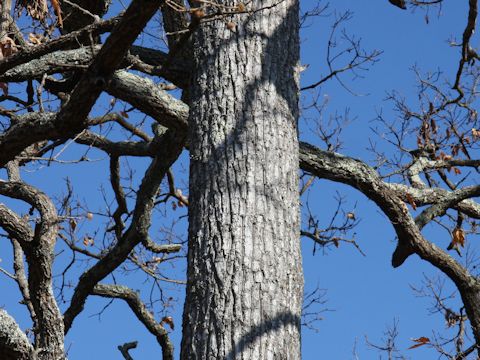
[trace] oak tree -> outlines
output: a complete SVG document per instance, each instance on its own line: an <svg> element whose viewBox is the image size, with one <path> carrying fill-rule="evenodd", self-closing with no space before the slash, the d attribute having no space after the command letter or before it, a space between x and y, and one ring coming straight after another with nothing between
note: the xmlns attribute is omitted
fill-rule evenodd
<svg viewBox="0 0 480 360"><path fill-rule="evenodd" d="M479 130L477 111L478 55L472 42L477 18L477 0L470 0L460 41L451 43L459 52L455 75L445 84L437 73L419 74L418 104L412 106L395 93L390 96L401 122L378 117L397 153L391 155L373 147L377 161L369 162L342 155L336 141L341 128L318 122L321 148L299 140L299 93L310 94L313 109L321 110L321 102L313 95L324 82L340 80L343 73L361 71L378 61L381 51L365 51L358 40L343 33L346 46L337 53L335 37L349 13L334 17L327 49L327 75L300 88L300 28L307 18L323 15L329 6L321 4L300 16L299 1L133 0L125 10L111 1L69 0L2 0L0 26L0 69L1 105L0 164L5 170L0 185L0 226L12 252L10 268L2 268L5 279L15 281L32 325L26 332L6 309L0 308L0 358L5 359L66 359L66 336L92 296L123 300L159 344L164 359L174 359L174 348L169 332L181 322L163 311L173 301L164 284L183 284L164 268L187 256L186 289L180 359L300 359L303 288L300 238L310 239L325 248L346 242L362 249L348 235L358 222L352 210L338 221L339 209L330 224L323 228L305 208L305 222L300 222L300 198L319 178L350 185L375 203L392 225L398 238L391 265L399 268L413 254L430 263L453 282L463 301L459 311L453 310L433 291L437 308L458 331L452 351L424 336L416 338L412 347L431 346L450 359L462 359L477 352L480 341L480 284L473 265L461 263L459 256L477 231L480 207L475 199L480 193L477 183ZM94 209L68 180L43 187L28 174L48 170L81 168L87 198L96 182L95 163L101 163L110 184L99 191L105 206ZM398 7L430 11L448 0L389 1ZM423 229L433 222L447 231L450 245L425 237ZM141 284L130 285L135 272L142 272L153 286L147 303ZM175 231L175 223L182 220L188 207L188 241ZM118 347L127 360L136 342ZM171 229L160 223L176 212ZM189 164L188 180L177 164ZM65 152L75 160L63 159ZM474 336L468 344L466 333Z"/></svg>

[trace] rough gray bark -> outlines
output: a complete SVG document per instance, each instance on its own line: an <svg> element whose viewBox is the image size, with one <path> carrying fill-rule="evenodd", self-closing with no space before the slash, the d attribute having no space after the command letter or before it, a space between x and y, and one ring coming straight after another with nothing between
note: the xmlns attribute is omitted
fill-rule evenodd
<svg viewBox="0 0 480 360"><path fill-rule="evenodd" d="M35 327L34 331L36 352L39 360L64 360L64 337L63 320L53 293L52 282L52 266L54 255L54 250L58 229L57 225L58 221L56 209L48 197L40 191L22 182L2 182L0 184L0 194L26 202L38 210L41 216L41 220L35 227L34 235L30 238L24 237L17 237L24 252L28 266L28 285L31 304L35 313ZM9 232L10 237L15 238L23 233ZM7 226L5 230L10 230Z"/></svg>
<svg viewBox="0 0 480 360"><path fill-rule="evenodd" d="M6 36L7 35L10 24L11 1L12 0L2 0L0 3L0 40L3 40L4 36Z"/></svg>
<svg viewBox="0 0 480 360"><path fill-rule="evenodd" d="M3 360L27 360L34 359L34 350L27 337L12 317L4 310L0 308L0 352Z"/></svg>
<svg viewBox="0 0 480 360"><path fill-rule="evenodd" d="M111 2L110 0L73 0L60 2L62 13L64 18L63 27L63 32L69 33L84 27L96 21L99 21L100 17L105 14Z"/></svg>
<svg viewBox="0 0 480 360"><path fill-rule="evenodd" d="M303 291L303 283L299 236L298 163L297 121L298 111L298 84L295 71L299 54L298 23L298 2L289 0L245 17L235 16L236 31L229 30L224 22L205 22L193 36L194 70L191 92L189 139L191 158L190 176L189 243L186 304L184 311L181 359L300 359L300 320ZM254 9L270 4L256 1L250 5ZM224 2L232 7L233 2Z"/></svg>

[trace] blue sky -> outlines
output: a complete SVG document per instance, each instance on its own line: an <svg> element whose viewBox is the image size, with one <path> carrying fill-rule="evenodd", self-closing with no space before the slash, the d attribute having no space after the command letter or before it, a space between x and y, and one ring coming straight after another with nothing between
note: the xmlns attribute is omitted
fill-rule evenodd
<svg viewBox="0 0 480 360"><path fill-rule="evenodd" d="M325 320L319 323L319 332L304 331L303 336L304 359L320 358L319 353L330 359L355 359L352 352L355 341L359 359L379 358L377 353L365 346L365 335L372 343L381 343L383 331L397 319L399 323L398 348L411 359L435 359L439 357L432 349L424 348L406 350L413 342L409 339L424 336L431 337L433 331L445 331L445 323L440 314L429 315L430 300L416 298L409 285L420 287L424 275L434 277L438 275L437 271L417 257L411 257L400 269L391 269L390 260L395 245L392 227L373 204L353 190L324 181L318 181L314 195L310 195L318 216L334 210L335 202L327 205L326 198L331 199L337 190L347 198L351 205L357 204L356 213L361 219L360 225L355 229L356 238L368 256L363 257L352 247L345 246L322 255L310 256L312 245L303 239L305 274L307 285L313 286L317 283L328 290L328 306L336 310L325 314ZM451 81L454 77L458 60L458 50L449 46L447 40L460 38L466 21L466 1L446 1L439 18L436 11L429 13L429 24L425 23L425 11L404 11L392 6L386 1L338 1L330 5L338 12L350 9L354 14L346 29L349 33L361 38L365 49L378 49L383 51L379 62L368 71L363 73L364 78L349 82L349 75L342 78L352 90L369 96L352 96L334 81L322 86L321 95L328 95L330 113L348 107L352 116L357 118L344 131L342 138L344 146L342 153L366 160L373 160L372 154L365 150L369 147L369 138L376 139L370 128L376 126L374 119L380 110L388 120L396 118L390 102L384 100L387 92L394 89L404 96L411 105L416 103L415 77L411 69L415 64L422 71L443 70L445 78ZM329 31L329 20L318 19L315 25L303 32L302 57L304 63L310 63L310 67L302 80L305 84L325 73L324 56L325 33ZM429 235L434 236L444 248L450 240L445 234L430 230ZM393 151L380 141L379 146L387 151ZM311 139L305 131L304 138Z"/></svg>
<svg viewBox="0 0 480 360"><path fill-rule="evenodd" d="M414 256L398 269L391 269L390 260L395 245L392 227L376 207L362 195L345 186L319 180L308 194L310 208L325 225L335 209L337 192L346 198L345 211L354 210L360 220L355 237L367 256L363 256L351 246L343 244L337 249L319 250L312 256L313 245L310 240L302 239L306 284L306 292L318 286L327 290L325 308L332 310L322 313L323 320L315 324L317 331L306 329L302 332L303 359L377 359L379 355L365 344L365 336L373 343L381 343L383 331L397 319L399 323L398 347L410 359L437 359L437 353L426 347L406 351L412 344L411 338L431 335L433 331L445 331L445 322L440 315L428 315L429 300L416 298L410 287L420 285L424 275L436 277L437 271ZM302 84L307 85L326 75L325 46L333 18L349 8L354 17L344 26L348 33L362 39L363 48L383 50L380 61L356 79L347 74L340 77L352 91L363 96L354 96L333 79L317 90L321 99L328 98L328 105L323 115L325 121L332 114L348 109L354 121L344 128L342 153L370 161L373 155L367 151L370 138L376 138L370 128L376 126L374 120L378 111L393 119L392 104L384 100L387 92L395 89L415 105L415 78L410 68L416 64L423 71L442 69L446 79L453 79L458 58L458 49L450 47L447 40L460 37L465 25L467 1L446 1L440 17L432 11L427 25L424 11L403 11L389 4L387 0L339 0L331 3L328 12L333 16L314 18L302 32L302 64L310 65L302 75ZM122 358L116 347L125 342L137 340L140 346L130 353L135 359L160 358L160 350L154 338L142 326L122 301L116 301L98 316L108 301L91 296L84 311L75 321L66 341L70 359L98 358L117 359ZM93 150L87 154L94 161L77 165L31 166L23 174L25 180L55 196L65 191L64 178L69 178L81 202L86 204L93 213L105 207L101 194L102 185L108 199L112 198L108 183L108 158L103 154ZM181 333L181 319L183 287L162 282L162 289L172 297L172 307L157 310L157 318L167 315L173 316L176 326L171 336L178 350ZM24 306L18 304L19 294L12 281L2 276L0 305L17 318L23 328L29 327ZM155 213L152 234L163 236L160 230L170 226L172 219L185 214L185 209L173 210L168 206ZM118 282L141 290L145 300L150 294L151 285L141 273L117 274ZM94 215L94 221L83 220L79 225L78 236L94 234L102 219ZM0 241L0 266L11 270L11 250L6 241ZM185 187L188 164L185 154L175 168L177 181ZM129 165L135 173L134 183L139 180L147 164L145 160L129 159ZM177 262L175 266L165 266L165 273L184 280L185 263ZM309 124L304 121L301 128L301 138L314 144L321 144L308 130ZM65 161L79 158L79 147L71 145L62 156ZM59 260L55 268L58 275L69 258L59 245ZM87 264L74 265L69 275L73 285ZM108 107L109 96L101 96L95 111L99 114ZM450 240L443 234L429 229L429 234L439 239L446 246ZM186 223L184 218L173 229L185 237ZM311 0L300 3L305 11L316 4ZM134 112L129 115L134 119L141 116ZM352 354L355 343L357 358Z"/></svg>

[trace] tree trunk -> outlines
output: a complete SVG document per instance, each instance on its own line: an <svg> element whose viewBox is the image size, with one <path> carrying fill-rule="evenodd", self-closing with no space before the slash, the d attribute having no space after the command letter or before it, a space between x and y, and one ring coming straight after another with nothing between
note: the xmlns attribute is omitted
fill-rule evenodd
<svg viewBox="0 0 480 360"><path fill-rule="evenodd" d="M249 10L272 6L260 11L202 24L193 36L194 67L191 91L189 140L191 157L190 170L188 280L183 322L182 359L300 359L300 321L303 292L303 281L299 235L298 162L297 120L298 116L298 80L296 72L299 54L298 21L298 3L294 0L272 3L256 1L247 5ZM239 2L227 1L224 5L234 6Z"/></svg>

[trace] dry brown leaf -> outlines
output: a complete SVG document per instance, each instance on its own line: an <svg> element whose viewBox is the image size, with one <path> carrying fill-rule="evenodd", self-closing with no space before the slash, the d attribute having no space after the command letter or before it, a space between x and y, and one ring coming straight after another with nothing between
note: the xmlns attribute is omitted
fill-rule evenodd
<svg viewBox="0 0 480 360"><path fill-rule="evenodd" d="M63 28L63 21L61 8L58 0L50 0L52 7L54 10L55 14L57 17L57 21L60 28Z"/></svg>
<svg viewBox="0 0 480 360"><path fill-rule="evenodd" d="M454 156L454 157L458 155L459 147L458 143L457 145L452 146L452 156Z"/></svg>
<svg viewBox="0 0 480 360"><path fill-rule="evenodd" d="M172 317L170 316L165 316L162 320L160 324L162 325L164 324L168 324L173 331L174 329L174 322Z"/></svg>
<svg viewBox="0 0 480 360"><path fill-rule="evenodd" d="M348 212L347 214L347 218L352 220L356 220L355 214L352 212Z"/></svg>
<svg viewBox="0 0 480 360"><path fill-rule="evenodd" d="M478 117L478 112L476 110L472 109L470 112L470 114L471 120L476 121Z"/></svg>
<svg viewBox="0 0 480 360"><path fill-rule="evenodd" d="M0 60L2 60L7 57L18 51L18 50L14 41L14 40L7 36L5 36L0 42ZM0 89L2 90L4 95L7 96L8 94L8 83L4 82L0 82Z"/></svg>
<svg viewBox="0 0 480 360"><path fill-rule="evenodd" d="M419 337L421 338L411 339L411 340L416 343L407 349L412 349L417 348L419 347L430 343L430 339L426 337Z"/></svg>
<svg viewBox="0 0 480 360"><path fill-rule="evenodd" d="M417 210L417 207L415 202L412 196L408 193L406 193L406 197L407 201L411 206L414 209L412 210Z"/></svg>
<svg viewBox="0 0 480 360"><path fill-rule="evenodd" d="M423 147L423 143L421 137L419 136L417 136L417 145L420 149L421 148Z"/></svg>
<svg viewBox="0 0 480 360"><path fill-rule="evenodd" d="M45 40L45 38L41 35L33 33L29 33L28 36L29 42L33 45L37 45L42 44Z"/></svg>
<svg viewBox="0 0 480 360"><path fill-rule="evenodd" d="M93 218L93 214L91 212L87 212L86 217L88 220L92 220Z"/></svg>
<svg viewBox="0 0 480 360"><path fill-rule="evenodd" d="M13 39L7 36L5 36L0 42L0 44L1 54L3 58L10 56L18 51L18 49Z"/></svg>
<svg viewBox="0 0 480 360"><path fill-rule="evenodd" d="M18 0L16 7L20 12L25 8L27 12L32 18L37 20L44 21L48 12L48 6L46 0Z"/></svg>
<svg viewBox="0 0 480 360"><path fill-rule="evenodd" d="M465 234L462 228L457 227L453 230L452 235L452 245L459 245L462 247L464 247L465 243Z"/></svg>
<svg viewBox="0 0 480 360"><path fill-rule="evenodd" d="M455 167L452 167L453 170L456 175L460 175L461 174L461 170Z"/></svg>

